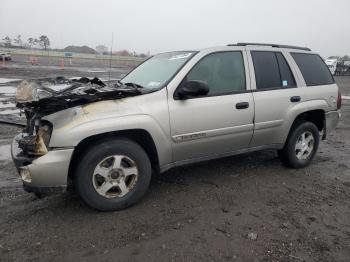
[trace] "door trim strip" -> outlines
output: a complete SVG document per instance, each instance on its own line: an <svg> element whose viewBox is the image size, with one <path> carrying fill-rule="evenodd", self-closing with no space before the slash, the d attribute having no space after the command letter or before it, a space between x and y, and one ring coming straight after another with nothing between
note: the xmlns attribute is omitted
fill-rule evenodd
<svg viewBox="0 0 350 262"><path fill-rule="evenodd" d="M252 124L240 125L241 126L228 127L216 129L209 130L190 133L181 134L173 136L172 137L172 138L175 143L179 143L189 141L206 138L207 137L212 137L225 135L230 134L235 134L244 132L253 131L254 127L254 126L253 122Z"/></svg>

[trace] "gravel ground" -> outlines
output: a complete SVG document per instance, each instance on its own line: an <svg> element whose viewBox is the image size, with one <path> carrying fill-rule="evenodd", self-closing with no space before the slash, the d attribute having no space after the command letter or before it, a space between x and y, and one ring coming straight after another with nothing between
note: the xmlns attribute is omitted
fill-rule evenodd
<svg viewBox="0 0 350 262"><path fill-rule="evenodd" d="M282 166L275 151L265 151L226 158L174 169L154 178L148 192L141 203L124 211L105 213L97 212L86 207L72 191L39 199L23 190L8 152L11 139L20 130L12 126L0 125L0 261L211 261L349 261L350 255L350 100L343 100L342 119L337 129L320 146L317 156L309 167L298 170L288 169ZM350 95L350 76L336 79L345 95ZM9 68L5 77L1 70L0 77L24 78Z"/></svg>
<svg viewBox="0 0 350 262"><path fill-rule="evenodd" d="M108 67L108 61L88 59L73 59L72 64L65 65L64 69L59 67L59 58L45 57L38 57L39 65L28 65L27 56L21 56L17 55L12 57L14 61L6 62L6 67L0 66L0 121L22 123L26 121L23 116L21 117L18 109L15 108L15 101L14 96L15 90L14 86L18 86L18 81L25 79L30 79L52 77L63 76L68 78L89 77L97 77L105 81L109 80L114 81L121 78L134 67L123 62L113 61L111 71ZM7 83L10 81L16 81L12 83ZM133 65L135 65L136 61L133 61Z"/></svg>
<svg viewBox="0 0 350 262"><path fill-rule="evenodd" d="M64 66L63 70L60 66L61 58L49 57L38 57L38 65L31 65L28 60L30 57L19 55L12 56L13 61L6 62L5 67L0 67L0 76L6 78L16 78L23 79L45 77L65 76L70 77L81 76L92 77L96 76L102 78L108 78L109 74L109 61L88 59L72 59L72 63L69 63L69 59L65 58ZM138 62L124 62L112 61L111 73L111 77L116 77L118 78L123 74L129 71Z"/></svg>

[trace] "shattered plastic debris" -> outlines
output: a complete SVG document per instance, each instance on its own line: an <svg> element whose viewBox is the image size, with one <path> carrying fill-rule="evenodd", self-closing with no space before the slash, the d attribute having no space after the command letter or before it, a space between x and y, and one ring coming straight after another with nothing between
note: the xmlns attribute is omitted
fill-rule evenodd
<svg viewBox="0 0 350 262"><path fill-rule="evenodd" d="M248 232L248 236L247 234L248 239L253 240L257 240L258 235L256 234L258 233L251 232L249 234Z"/></svg>
<svg viewBox="0 0 350 262"><path fill-rule="evenodd" d="M16 102L24 102L37 101L38 99L37 92L38 86L37 82L24 80L24 81L21 82L17 89L16 96Z"/></svg>

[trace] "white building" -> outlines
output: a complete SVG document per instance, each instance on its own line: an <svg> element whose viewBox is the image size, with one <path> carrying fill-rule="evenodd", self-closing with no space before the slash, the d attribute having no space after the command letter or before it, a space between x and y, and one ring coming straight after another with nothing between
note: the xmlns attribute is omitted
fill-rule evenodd
<svg viewBox="0 0 350 262"><path fill-rule="evenodd" d="M95 46L97 47L95 48L98 53L100 54L104 54L108 53L108 48L106 46L102 45L97 45L99 46Z"/></svg>

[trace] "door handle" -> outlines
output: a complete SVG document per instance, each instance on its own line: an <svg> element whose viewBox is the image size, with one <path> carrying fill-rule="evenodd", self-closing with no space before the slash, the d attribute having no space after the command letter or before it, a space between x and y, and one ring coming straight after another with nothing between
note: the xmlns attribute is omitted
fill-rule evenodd
<svg viewBox="0 0 350 262"><path fill-rule="evenodd" d="M301 97L299 96L292 96L290 99L291 102L300 102L301 101Z"/></svg>
<svg viewBox="0 0 350 262"><path fill-rule="evenodd" d="M236 109L245 109L249 107L249 103L247 102L240 102L236 104Z"/></svg>

